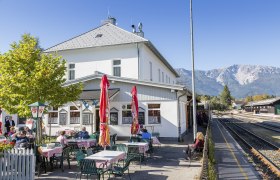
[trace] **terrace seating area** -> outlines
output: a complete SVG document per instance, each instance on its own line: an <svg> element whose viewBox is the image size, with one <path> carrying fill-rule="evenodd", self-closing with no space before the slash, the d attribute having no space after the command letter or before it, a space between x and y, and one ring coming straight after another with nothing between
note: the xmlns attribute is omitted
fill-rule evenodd
<svg viewBox="0 0 280 180"><path fill-rule="evenodd" d="M195 175L200 173L200 168L201 164L198 159L189 166L189 162L185 160L183 151L186 147L187 142L192 142L192 135L189 135L189 140L185 140L185 142L179 143L175 140L161 140L161 148L154 148L152 140L142 140L141 138L139 143L138 139L134 141L130 140L117 140L105 149L96 144L88 147L80 147L70 152L70 168L68 168L68 163L65 159L60 165L59 160L56 166L60 167L64 165L64 171L62 172L61 168L57 168L50 170L47 168L47 172L41 171L39 179L50 179L48 178L57 179L65 178L72 179L117 179L166 179L170 178L187 179L193 179ZM190 171L192 173L185 173Z"/></svg>

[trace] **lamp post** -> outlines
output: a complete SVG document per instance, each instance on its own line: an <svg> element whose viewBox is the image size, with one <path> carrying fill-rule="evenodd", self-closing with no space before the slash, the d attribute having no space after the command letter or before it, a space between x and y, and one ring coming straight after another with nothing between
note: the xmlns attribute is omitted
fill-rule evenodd
<svg viewBox="0 0 280 180"><path fill-rule="evenodd" d="M43 103L39 102L35 102L35 103L28 105L30 107L33 119L36 120L36 139L35 143L37 144L41 143L42 139L42 128L41 123L42 125L41 120L43 119L41 119L46 105Z"/></svg>
<svg viewBox="0 0 280 180"><path fill-rule="evenodd" d="M192 91L193 107L193 132L194 140L196 139L197 127L196 110L196 104L195 87L195 79L194 62L194 48L193 31L193 24L192 7L192 0L190 0L190 26L191 42L191 50L192 66Z"/></svg>

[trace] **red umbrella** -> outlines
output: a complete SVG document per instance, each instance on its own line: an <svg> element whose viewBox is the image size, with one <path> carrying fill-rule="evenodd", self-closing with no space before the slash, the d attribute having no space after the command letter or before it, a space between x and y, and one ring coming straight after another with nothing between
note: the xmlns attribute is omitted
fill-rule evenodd
<svg viewBox="0 0 280 180"><path fill-rule="evenodd" d="M109 146L110 144L110 137L108 124L109 114L109 101L108 94L109 82L106 75L103 75L102 78L100 85L101 90L100 99L100 107L99 111L100 121L100 131L99 144L103 147Z"/></svg>
<svg viewBox="0 0 280 180"><path fill-rule="evenodd" d="M139 129L138 116L138 104L137 91L136 86L133 86L131 93L132 95L131 109L133 120L131 127L131 132L132 136L134 133L134 135L138 134Z"/></svg>

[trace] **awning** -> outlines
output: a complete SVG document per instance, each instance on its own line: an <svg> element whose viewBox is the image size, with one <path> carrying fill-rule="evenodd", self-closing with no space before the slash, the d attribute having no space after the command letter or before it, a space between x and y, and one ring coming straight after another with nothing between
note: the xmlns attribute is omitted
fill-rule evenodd
<svg viewBox="0 0 280 180"><path fill-rule="evenodd" d="M98 100L100 99L100 95L101 89L93 89L91 90L83 90L83 91L80 95L79 100ZM120 89L119 88L116 88L112 89L108 89L109 98L111 99L112 98L119 93Z"/></svg>

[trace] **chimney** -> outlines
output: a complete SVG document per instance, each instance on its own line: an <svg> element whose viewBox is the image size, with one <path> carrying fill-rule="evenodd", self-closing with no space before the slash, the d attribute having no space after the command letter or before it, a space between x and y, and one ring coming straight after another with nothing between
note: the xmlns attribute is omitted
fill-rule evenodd
<svg viewBox="0 0 280 180"><path fill-rule="evenodd" d="M116 25L116 18L109 16L107 20L103 20L102 24L105 24L110 23L114 25Z"/></svg>

